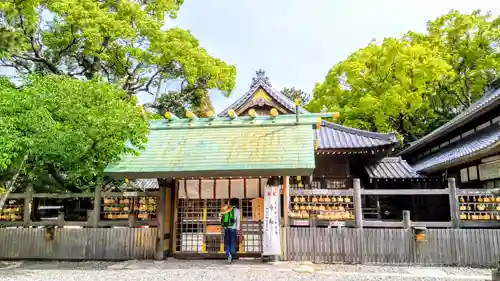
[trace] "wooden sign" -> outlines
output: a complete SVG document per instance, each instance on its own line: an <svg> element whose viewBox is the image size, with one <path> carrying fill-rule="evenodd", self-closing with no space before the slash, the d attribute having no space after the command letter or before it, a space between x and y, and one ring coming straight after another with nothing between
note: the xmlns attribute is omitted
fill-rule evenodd
<svg viewBox="0 0 500 281"><path fill-rule="evenodd" d="M126 197L137 197L138 195L138 193L136 192L123 192L123 196Z"/></svg>
<svg viewBox="0 0 500 281"><path fill-rule="evenodd" d="M264 198L260 198L260 197L252 200L252 219L255 221L262 221L264 218Z"/></svg>

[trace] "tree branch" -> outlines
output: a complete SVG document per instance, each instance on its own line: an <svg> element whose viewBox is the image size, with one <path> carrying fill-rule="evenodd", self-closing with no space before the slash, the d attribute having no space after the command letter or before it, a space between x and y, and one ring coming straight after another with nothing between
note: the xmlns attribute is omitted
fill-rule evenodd
<svg viewBox="0 0 500 281"><path fill-rule="evenodd" d="M63 74L62 73L57 67L46 59L45 58L28 56L29 55L16 55L12 57L14 58L18 58L34 62L42 63L42 64L46 65L49 70L53 73L59 75Z"/></svg>

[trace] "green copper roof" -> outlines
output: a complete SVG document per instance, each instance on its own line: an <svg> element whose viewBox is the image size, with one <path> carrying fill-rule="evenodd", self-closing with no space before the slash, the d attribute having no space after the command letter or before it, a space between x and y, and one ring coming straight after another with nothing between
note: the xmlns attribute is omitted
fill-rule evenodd
<svg viewBox="0 0 500 281"><path fill-rule="evenodd" d="M104 172L119 177L139 178L156 177L218 177L239 176L310 175L315 167L313 125L319 116L328 116L328 114L310 114L301 116L298 123L295 115L281 115L273 119L269 117L241 117L233 119L227 117L215 119L203 118L198 119L156 120L150 122L150 131L145 150L141 151L139 156L127 155L117 162L107 167Z"/></svg>

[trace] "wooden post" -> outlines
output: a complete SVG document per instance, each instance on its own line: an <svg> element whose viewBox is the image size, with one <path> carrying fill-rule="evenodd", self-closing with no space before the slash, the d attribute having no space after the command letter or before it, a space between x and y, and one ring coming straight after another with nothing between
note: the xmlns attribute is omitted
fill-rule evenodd
<svg viewBox="0 0 500 281"><path fill-rule="evenodd" d="M460 224L459 213L459 209L457 197L457 193L456 182L455 178L448 178L449 199L450 211L450 215L452 226L452 228L457 229L458 229Z"/></svg>
<svg viewBox="0 0 500 281"><path fill-rule="evenodd" d="M156 260L163 260L164 258L164 246L165 224L165 214L166 192L166 187L162 186L161 188L160 186L160 194L159 198L157 202L157 206L156 213L157 211L158 228L157 226L158 235L156 255Z"/></svg>
<svg viewBox="0 0 500 281"><path fill-rule="evenodd" d="M102 188L100 185L95 188L93 212L92 215L93 215L92 222L92 226L95 228L97 228L100 220L101 208L101 192Z"/></svg>
<svg viewBox="0 0 500 281"><path fill-rule="evenodd" d="M410 229L411 227L411 216L410 211L406 210L405 210L402 212L403 224L404 229Z"/></svg>
<svg viewBox="0 0 500 281"><path fill-rule="evenodd" d="M64 228L64 224L65 220L64 218L65 216L64 212L59 212L57 220L57 224L58 228Z"/></svg>
<svg viewBox="0 0 500 281"><path fill-rule="evenodd" d="M172 227L171 234L171 252L173 253L177 252L177 234L178 222L177 224L178 216L178 208L179 208L178 204L179 198L178 200L179 186L178 181L173 179L173 191L172 189L173 204L172 208L173 212L173 219L171 222Z"/></svg>
<svg viewBox="0 0 500 281"><path fill-rule="evenodd" d="M382 214L380 202L380 197L378 196L376 196L376 204L377 214L377 218L378 220L382 220Z"/></svg>
<svg viewBox="0 0 500 281"><path fill-rule="evenodd" d="M284 176L283 179L283 200L284 212L283 216L284 220L284 225L286 228L289 224L288 215L289 217L289 207L290 203L289 188L289 176Z"/></svg>
<svg viewBox="0 0 500 281"><path fill-rule="evenodd" d="M363 220L362 207L362 203L361 188L360 179L356 178L354 179L353 180L353 189L354 193L353 200L354 206L355 224L356 228L363 228Z"/></svg>
<svg viewBox="0 0 500 281"><path fill-rule="evenodd" d="M132 212L130 212L128 216L128 227L131 228L135 228L136 222L136 212L134 211Z"/></svg>
<svg viewBox="0 0 500 281"><path fill-rule="evenodd" d="M23 217L23 221L24 227L29 227L29 225L31 221L31 215L33 211L32 209L33 203L33 188L31 184L27 186L25 193L24 204Z"/></svg>

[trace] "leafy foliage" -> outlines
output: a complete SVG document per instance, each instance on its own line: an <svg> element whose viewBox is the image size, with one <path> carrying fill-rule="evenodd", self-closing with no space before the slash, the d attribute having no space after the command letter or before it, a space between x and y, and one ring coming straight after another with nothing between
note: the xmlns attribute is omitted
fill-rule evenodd
<svg viewBox="0 0 500 281"><path fill-rule="evenodd" d="M124 153L135 153L134 147L142 147L146 140L147 124L143 118L141 108L137 107L135 99L122 90L110 84L93 81L80 81L66 77L52 76L29 76L29 83L21 89L16 89L4 79L0 82L0 173L3 182L9 179L23 157L28 153L28 160L23 173L22 181L31 183L39 190L49 187L76 192L90 188L103 182L102 170L110 162L116 160Z"/></svg>
<svg viewBox="0 0 500 281"><path fill-rule="evenodd" d="M420 34L413 32L409 32L405 39L418 43L425 42L430 44L440 52L440 56L452 67L456 75L442 81L436 89L438 93L434 108L438 114L448 118L469 106L481 96L486 86L498 76L500 71L500 17L492 21L489 13L484 14L479 11L468 14L461 14L456 10L451 12L428 23L427 34Z"/></svg>
<svg viewBox="0 0 500 281"><path fill-rule="evenodd" d="M290 99L290 100L295 101L296 99L300 99L302 105L304 105L308 103L311 98L310 94L309 94L304 91L300 89L295 89L295 87L289 88L285 87L279 92L282 94Z"/></svg>
<svg viewBox="0 0 500 281"><path fill-rule="evenodd" d="M167 93L160 94L150 106L155 109L157 113L163 115L167 112L171 112L180 117L185 116L186 110L193 111L198 116L204 116L206 112L214 109L208 94L209 90L204 82L200 81L194 85L190 85L184 86L184 83L181 83L181 89L178 91L170 91Z"/></svg>
<svg viewBox="0 0 500 281"><path fill-rule="evenodd" d="M35 72L68 75L76 78L89 80L95 77L102 77L108 82L117 84L131 95L142 91L151 92L161 79L185 79L189 85L194 86L203 80L203 85L208 88L216 88L227 93L235 86L235 68L209 55L200 45L197 39L188 31L177 28L164 29L164 21L166 17L175 18L183 0L146 0L142 1L126 0L117 1L113 0L8 0L0 3L0 38L4 37L21 38L17 48L7 47L0 47L0 65L14 67L19 73L31 73Z"/></svg>
<svg viewBox="0 0 500 281"><path fill-rule="evenodd" d="M412 141L428 133L449 120L480 97L489 83L498 75L500 68L500 30L498 26L500 19L490 20L489 14L483 15L478 11L469 15L461 14L455 10L429 23L426 35L410 32L401 39L387 38L380 44L372 43L350 55L347 59L333 66L326 77L324 82L315 86L313 98L306 108L312 111L329 110L342 112L340 122L348 126L380 132L396 132L403 142Z"/></svg>

